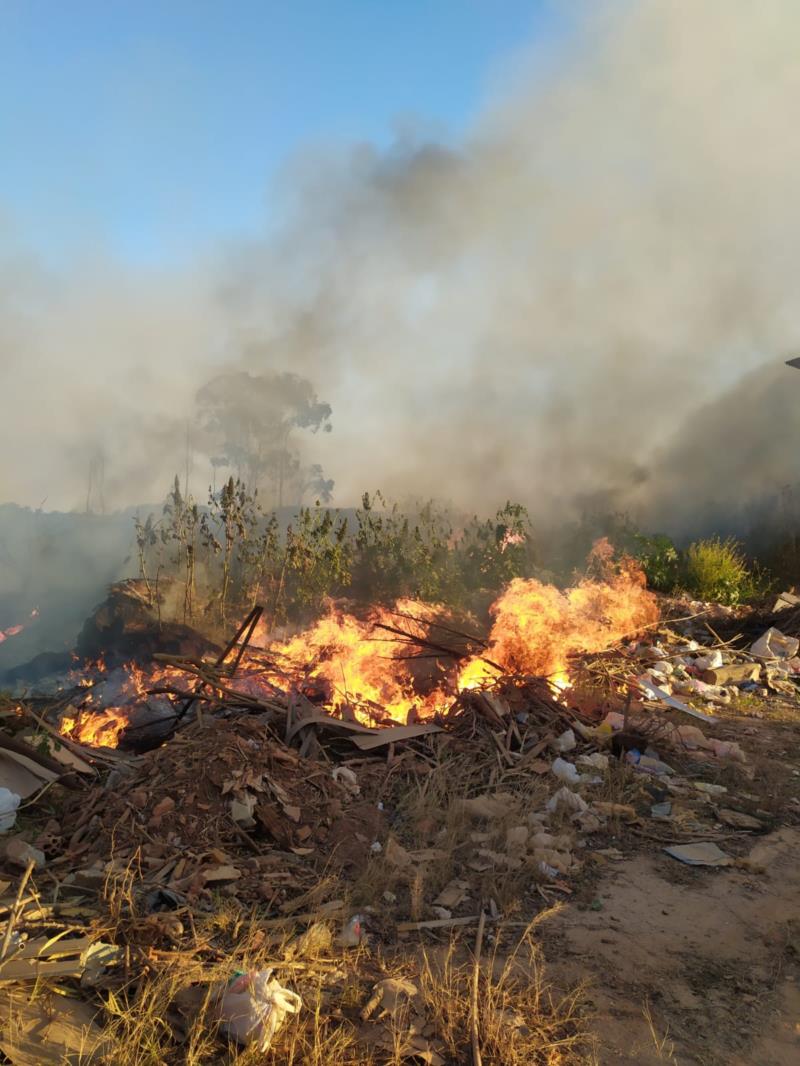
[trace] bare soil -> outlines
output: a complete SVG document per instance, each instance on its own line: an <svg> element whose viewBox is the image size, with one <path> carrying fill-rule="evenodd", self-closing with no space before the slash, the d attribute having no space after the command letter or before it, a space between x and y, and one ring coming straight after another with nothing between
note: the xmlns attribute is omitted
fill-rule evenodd
<svg viewBox="0 0 800 1066"><path fill-rule="evenodd" d="M765 872L753 873L733 868L687 868L663 853L639 854L609 866L597 883L593 905L570 902L549 926L548 973L560 983L589 982L600 1066L673 1064L680 1066L794 1066L800 1059L800 829L785 826L755 841L749 858Z"/></svg>

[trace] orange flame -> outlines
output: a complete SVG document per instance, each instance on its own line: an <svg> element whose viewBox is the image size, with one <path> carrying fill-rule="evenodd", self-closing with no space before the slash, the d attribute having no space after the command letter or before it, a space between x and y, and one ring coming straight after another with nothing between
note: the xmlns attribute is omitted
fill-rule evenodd
<svg viewBox="0 0 800 1066"><path fill-rule="evenodd" d="M62 718L60 725L61 734L83 744L99 747L116 748L124 731L131 722L125 708L107 708L103 710L82 710L75 716L66 716Z"/></svg>
<svg viewBox="0 0 800 1066"><path fill-rule="evenodd" d="M607 542L599 542L593 557L602 564L602 579L587 578L565 592L534 579L514 579L490 609L494 619L486 657L501 666L505 672L554 677L563 683L572 654L601 652L623 637L657 620L658 610L656 597L646 589L644 575L632 560L624 560L614 572L602 557ZM468 687L483 667L468 663L460 679L461 687Z"/></svg>
<svg viewBox="0 0 800 1066"><path fill-rule="evenodd" d="M411 600L398 601L394 611L375 607L362 619L330 606L328 613L307 630L287 640L270 644L269 651L278 668L266 667L255 652L244 654L236 677L225 684L253 696L273 697L276 686L285 690L289 684L318 684L325 703L334 710L371 724L389 719L402 722L434 715L449 708L456 691L488 685L504 672L549 677L555 693L569 686L569 658L575 654L599 652L658 619L657 599L646 589L644 576L631 559L612 566L612 549L605 540L597 543L590 561L596 574L563 591L534 579L514 579L490 608L493 621L485 656L476 655L464 663L456 676L441 677L441 669L428 678L426 692L418 691L410 664L391 634L379 626L398 625L412 636L426 637L428 623L442 617L440 608ZM62 722L62 732L84 743L115 746L129 721L124 705L100 711L86 710ZM121 692L113 698L133 704L143 701L147 690L169 681L184 692L191 688L184 674L174 668L154 666L149 672L129 663Z"/></svg>
<svg viewBox="0 0 800 1066"><path fill-rule="evenodd" d="M8 639L18 635L27 628L30 622L21 624L17 624L7 627L3 630L0 630L0 644ZM30 620L33 621L38 617L39 613L38 609L34 608L30 614Z"/></svg>
<svg viewBox="0 0 800 1066"><path fill-rule="evenodd" d="M438 691L423 697L416 693L405 662L397 657L397 645L388 633L376 628L379 624L398 625L397 611L403 614L402 628L420 637L425 633L425 621L436 618L437 608L408 599L397 602L394 612L381 608L373 608L366 620L361 620L333 608L309 630L283 643L273 644L270 649L290 673L301 674L308 680L325 682L330 688L334 705L339 708L361 704L371 705L377 714L361 713L365 719L386 717L406 722L411 716L428 717L447 704L448 694Z"/></svg>

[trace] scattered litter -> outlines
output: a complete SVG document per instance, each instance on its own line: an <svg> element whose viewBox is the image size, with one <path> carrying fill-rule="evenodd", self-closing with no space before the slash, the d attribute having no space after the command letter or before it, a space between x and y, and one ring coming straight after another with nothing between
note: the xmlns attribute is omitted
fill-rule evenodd
<svg viewBox="0 0 800 1066"><path fill-rule="evenodd" d="M596 752L591 754L585 754L578 756L576 762L578 766L591 768L603 772L607 771L609 764L609 756L600 752Z"/></svg>
<svg viewBox="0 0 800 1066"><path fill-rule="evenodd" d="M635 809L630 805L611 802L597 802L593 804L593 810L604 816L617 817L629 822L638 820L638 816Z"/></svg>
<svg viewBox="0 0 800 1066"><path fill-rule="evenodd" d="M646 678L638 678L638 685L649 698L655 701L660 702L671 708L679 710L702 721L714 722L713 716L695 709L684 702L677 699L656 685Z"/></svg>
<svg viewBox="0 0 800 1066"><path fill-rule="evenodd" d="M256 826L256 822L253 816L256 803L256 797L252 794L247 796L246 800L233 799L230 806L231 816L236 823L244 828L252 828Z"/></svg>
<svg viewBox="0 0 800 1066"><path fill-rule="evenodd" d="M706 655L698 657L693 664L697 669L705 671L715 670L723 666L723 658L722 653L719 649L715 649Z"/></svg>
<svg viewBox="0 0 800 1066"><path fill-rule="evenodd" d="M784 591L778 595L772 608L773 614L783 610L800 607L800 597L788 591Z"/></svg>
<svg viewBox="0 0 800 1066"><path fill-rule="evenodd" d="M361 1013L362 1020L366 1020L373 1016L377 1010L379 1016L386 1015L393 1017L397 1014L398 1010L406 1007L410 999L419 995L419 989L410 981L400 978L388 978L377 983L374 987L370 998Z"/></svg>
<svg viewBox="0 0 800 1066"><path fill-rule="evenodd" d="M664 848L665 853L687 865L696 866L721 867L734 865L734 859L721 850L714 842L704 842L672 846Z"/></svg>
<svg viewBox="0 0 800 1066"><path fill-rule="evenodd" d="M338 939L339 946L348 947L354 947L364 942L366 935L364 924L364 917L360 913L352 916L342 929Z"/></svg>
<svg viewBox="0 0 800 1066"><path fill-rule="evenodd" d="M287 692L215 670L200 656L170 662L210 696L171 740L141 757L81 747L64 769L93 776L66 811L45 806L34 827L0 842L7 866L53 865L29 898L35 908L50 909L52 924L11 921L0 986L55 977L109 990L124 978L111 972L124 960L134 979L140 955L83 934L90 929L107 929L103 886L135 865L134 907L120 927L144 960L189 955L201 940L194 926L228 896L243 914L260 907L264 914L258 932L277 967L297 976L297 993L282 986L273 970L238 973L214 1001L223 1032L264 1052L287 1017L300 1011L311 966L332 975L320 999L336 1009L345 967L368 965L369 985L362 985L363 1022L380 1031L394 1015L410 1011L409 1032L398 1034L393 1057L442 1062L432 1024L418 1013L418 987L406 977L379 979L380 954L342 953L372 938L383 947L397 934L451 931L502 918L489 886L534 872L536 894L549 902L585 864L617 862L632 854L637 837L652 845L713 835L716 822L742 832L759 832L772 825L772 816L759 810L763 795L748 797L739 786L751 769L726 765L728 787L693 780L693 771L712 777L714 760L745 764L740 743L706 736L698 724L721 721L682 700L724 705L741 687L767 681L783 698L800 663L793 639L773 629L763 635L770 654L753 661L723 632L710 648L685 638L693 631L705 639L704 618L678 633L684 614L665 614L657 632L644 628L642 643L569 659L572 687L556 696L543 678L500 677L454 698L452 706L425 723L394 724L379 704L325 705L330 696L313 684ZM447 749L476 765L457 821L433 804L410 819L401 798L407 774L418 783ZM726 866L735 860L708 841L664 848L671 857L693 866ZM345 880L380 874L362 914L349 915ZM0 829L12 828L21 790L0 788ZM609 766L615 771L607 794L628 802L588 802ZM57 883L59 915L37 895ZM197 969L220 962L215 954L197 948ZM448 860L460 874L436 893ZM13 882L5 881L5 914L14 915ZM250 702L239 704L231 686L238 683ZM700 720L693 724L664 712L672 709ZM619 757L641 772L619 773ZM763 621L738 643L746 643L768 623ZM557 791L545 802L541 791L550 782ZM745 738L760 728L750 722L741 731ZM623 845L593 850L592 841ZM740 737L727 720L719 730ZM744 802L756 815L734 810ZM29 1055L26 1066L48 1059Z"/></svg>
<svg viewBox="0 0 800 1066"><path fill-rule="evenodd" d="M494 793L470 798L463 800L463 808L466 813L475 818L495 819L505 817L517 804L517 799L511 793Z"/></svg>
<svg viewBox="0 0 800 1066"><path fill-rule="evenodd" d="M255 1045L262 1054L268 1050L274 1036L289 1014L296 1014L302 1007L302 1001L299 995L281 986L273 974L272 968L264 971L253 971L236 975L220 999L217 1009L217 1015L226 1034L242 1046Z"/></svg>
<svg viewBox="0 0 800 1066"><path fill-rule="evenodd" d="M761 830L765 827L759 819L745 813L726 808L723 808L717 811L717 817L720 822L733 828L745 830Z"/></svg>
<svg viewBox="0 0 800 1066"><path fill-rule="evenodd" d="M725 795L728 792L727 787L717 784L701 781L695 781L693 784L695 789L708 795L713 797Z"/></svg>
<svg viewBox="0 0 800 1066"><path fill-rule="evenodd" d="M7 861L18 867L25 869L32 861L36 870L44 867L46 861L44 853L26 841L22 837L16 836L7 840L4 847L4 854Z"/></svg>
<svg viewBox="0 0 800 1066"><path fill-rule="evenodd" d="M333 780L342 783L347 790L353 795L356 796L360 794L360 788L357 777L353 770L348 767L342 766L338 766L332 771L331 776Z"/></svg>
<svg viewBox="0 0 800 1066"><path fill-rule="evenodd" d="M104 969L121 961L125 952L117 946L93 940L90 936L50 938L45 936L26 940L18 946L16 951L0 963L0 982L40 981L45 978L83 977L89 970L91 984Z"/></svg>
<svg viewBox="0 0 800 1066"><path fill-rule="evenodd" d="M724 665L704 672L704 680L716 686L734 685L739 686L749 682L758 681L761 673L761 665L757 662L745 662Z"/></svg>
<svg viewBox="0 0 800 1066"><path fill-rule="evenodd" d="M551 749L558 753L565 753L574 749L577 743L574 731L570 728L552 741L550 745Z"/></svg>
<svg viewBox="0 0 800 1066"><path fill-rule="evenodd" d="M453 879L442 890L434 901L434 904L451 910L458 906L468 897L470 886L468 881L457 879Z"/></svg>
<svg viewBox="0 0 800 1066"><path fill-rule="evenodd" d="M386 861L389 865L399 869L404 869L410 867L413 863L413 859L411 855L397 840L395 836L390 836L384 849L384 853ZM374 844L372 850L374 850Z"/></svg>
<svg viewBox="0 0 800 1066"><path fill-rule="evenodd" d="M0 832L6 832L13 828L16 821L16 813L22 798L16 793L4 787L0 787Z"/></svg>
<svg viewBox="0 0 800 1066"><path fill-rule="evenodd" d="M553 762L551 766L551 772L560 780L570 784L578 784L582 782L582 777L574 764L558 756Z"/></svg>
<svg viewBox="0 0 800 1066"><path fill-rule="evenodd" d="M571 813L576 813L588 810L588 805L582 797L569 789L564 785L549 799L546 805L546 811L553 813L560 811L565 811Z"/></svg>
<svg viewBox="0 0 800 1066"><path fill-rule="evenodd" d="M604 849L599 849L592 854L600 856L603 858L612 861L620 861L624 859L624 853L618 849L613 847L609 847Z"/></svg>
<svg viewBox="0 0 800 1066"><path fill-rule="evenodd" d="M797 655L800 648L800 642L798 638L785 636L782 632L775 627L771 627L757 640L753 643L750 649L751 654L768 660L781 659L790 659Z"/></svg>
<svg viewBox="0 0 800 1066"><path fill-rule="evenodd" d="M32 996L28 988L0 988L0 1050L14 1066L62 1066L66 1063L91 1065L111 1062L112 1048L95 1020L98 1011L88 1003L71 996L58 994L45 989Z"/></svg>

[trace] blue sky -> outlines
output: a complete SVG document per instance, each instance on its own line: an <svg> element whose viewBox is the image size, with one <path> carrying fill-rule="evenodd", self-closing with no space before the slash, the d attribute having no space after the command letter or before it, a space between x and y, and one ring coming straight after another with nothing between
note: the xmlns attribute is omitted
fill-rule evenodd
<svg viewBox="0 0 800 1066"><path fill-rule="evenodd" d="M443 138L457 136L524 45L547 36L555 24L551 4L540 0L159 0L0 0L0 235L53 261L68 259L78 249L104 251L134 263L165 265L184 261L221 241L261 232L273 218L269 185L287 156L308 143L390 142L399 123L412 123Z"/></svg>

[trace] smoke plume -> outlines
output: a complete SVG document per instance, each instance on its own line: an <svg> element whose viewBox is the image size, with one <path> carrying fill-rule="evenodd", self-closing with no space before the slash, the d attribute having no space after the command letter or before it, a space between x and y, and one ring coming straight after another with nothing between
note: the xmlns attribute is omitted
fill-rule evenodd
<svg viewBox="0 0 800 1066"><path fill-rule="evenodd" d="M511 497L530 504L534 514L567 515L582 499L602 497L666 528L686 529L796 478L797 402L785 402L786 418L776 426L772 401L800 389L800 374L775 366L800 338L797 259L800 246L800 149L794 131L800 108L800 67L796 60L800 10L794 0L637 0L631 3L597 1L569 6L570 25L549 49L524 52L458 144L401 139L385 152L367 144L303 154L287 163L278 188L284 216L276 234L223 252L191 269L158 275L91 258L61 273L48 271L9 243L0 268L0 335L6 380L0 498L64 508L83 505L92 458L102 455L106 507L160 498L174 471L183 469L186 430L199 388L223 371L298 374L332 407L333 432L308 438L307 457L335 480L335 502L350 505L363 488L444 497L474 510ZM192 478L199 495L210 482L209 456L194 454Z"/></svg>

